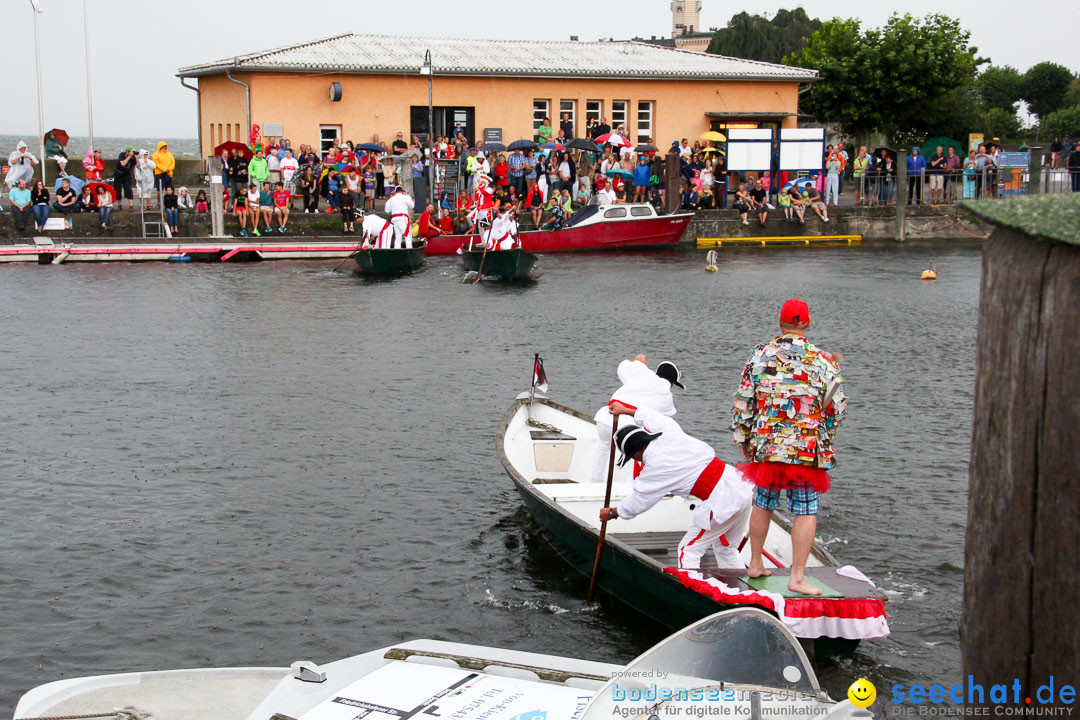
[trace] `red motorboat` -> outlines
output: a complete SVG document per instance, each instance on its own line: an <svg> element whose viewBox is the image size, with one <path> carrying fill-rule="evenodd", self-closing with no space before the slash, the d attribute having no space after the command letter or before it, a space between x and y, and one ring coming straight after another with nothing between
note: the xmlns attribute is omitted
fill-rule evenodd
<svg viewBox="0 0 1080 720"><path fill-rule="evenodd" d="M651 204L618 204L602 206L587 205L572 215L562 229L549 231L539 230L520 232L521 247L528 252L586 251L612 249L638 249L677 244L694 215L690 213L659 215ZM463 246L467 247L471 243L480 244L484 238L474 234L431 237L428 242L427 255L454 254Z"/></svg>

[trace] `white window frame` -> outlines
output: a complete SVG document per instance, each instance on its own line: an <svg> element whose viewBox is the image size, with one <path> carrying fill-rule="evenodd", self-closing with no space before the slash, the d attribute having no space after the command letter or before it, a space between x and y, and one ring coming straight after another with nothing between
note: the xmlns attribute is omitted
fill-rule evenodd
<svg viewBox="0 0 1080 720"><path fill-rule="evenodd" d="M569 120L573 129L573 136L577 137L576 111L577 103L576 99L561 99L558 121L561 125L562 118L562 114L565 113L569 115Z"/></svg>
<svg viewBox="0 0 1080 720"><path fill-rule="evenodd" d="M320 150L320 155L325 155L330 147L328 143L332 143L332 140L328 141L324 135L324 130L333 130L335 134L334 136L340 143L342 136L342 125L320 124L319 128Z"/></svg>
<svg viewBox="0 0 1080 720"><path fill-rule="evenodd" d="M628 114L630 104L630 100L613 100L611 107L611 128L613 133L621 125L624 127L628 137L630 134ZM616 113L621 112L616 109L619 104L622 104L622 121L616 119Z"/></svg>
<svg viewBox="0 0 1080 720"><path fill-rule="evenodd" d="M533 104L533 136L538 136L538 129L542 123L544 117L551 117L551 99L534 99ZM543 109L541 112L541 106Z"/></svg>
<svg viewBox="0 0 1080 720"><path fill-rule="evenodd" d="M603 115L604 107L604 101L600 99L587 99L585 106L585 119L586 125L590 119L595 119L598 124ZM596 109L592 109L594 105Z"/></svg>
<svg viewBox="0 0 1080 720"><path fill-rule="evenodd" d="M653 141L653 119L655 115L655 102L650 100L639 100L637 104L636 122L637 142L639 144L652 141L653 146L657 144ZM642 111L646 112L646 117L643 121Z"/></svg>

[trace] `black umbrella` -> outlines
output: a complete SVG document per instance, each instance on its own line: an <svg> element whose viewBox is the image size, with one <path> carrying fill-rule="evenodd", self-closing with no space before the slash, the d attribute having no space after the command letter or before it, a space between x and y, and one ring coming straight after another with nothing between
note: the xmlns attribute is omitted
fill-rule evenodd
<svg viewBox="0 0 1080 720"><path fill-rule="evenodd" d="M506 146L501 143L490 143L483 145L481 149L486 153L495 152L503 152L507 150L507 146Z"/></svg>
<svg viewBox="0 0 1080 720"><path fill-rule="evenodd" d="M658 148L652 145L648 144L640 144L635 148L635 152L640 153L654 152L658 152Z"/></svg>
<svg viewBox="0 0 1080 720"><path fill-rule="evenodd" d="M511 143L508 147L511 150L516 150L535 149L539 147L537 143L533 141L525 139L520 139Z"/></svg>
<svg viewBox="0 0 1080 720"><path fill-rule="evenodd" d="M583 150L596 153L601 153L602 149L599 145L589 140L582 138L573 138L566 144L566 148Z"/></svg>
<svg viewBox="0 0 1080 720"><path fill-rule="evenodd" d="M380 145L374 143L365 143L355 146L356 150L368 151L381 152L384 150Z"/></svg>
<svg viewBox="0 0 1080 720"><path fill-rule="evenodd" d="M875 148L872 154L874 157L880 160L883 152L888 152L891 157L895 160L897 156L897 151L890 147L884 146Z"/></svg>

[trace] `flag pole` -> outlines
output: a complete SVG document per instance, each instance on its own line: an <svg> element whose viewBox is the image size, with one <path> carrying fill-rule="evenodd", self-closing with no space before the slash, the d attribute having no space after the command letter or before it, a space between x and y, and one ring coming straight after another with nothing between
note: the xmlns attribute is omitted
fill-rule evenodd
<svg viewBox="0 0 1080 720"><path fill-rule="evenodd" d="M42 76L40 56L39 29L38 16L40 12L34 0L30 0L33 14L34 28L36 71L39 139L41 176L43 185L47 185L46 178L45 163L44 130L42 95Z"/></svg>
<svg viewBox="0 0 1080 720"><path fill-rule="evenodd" d="M94 150L94 135L92 101L92 75L90 45L89 24L88 0L83 0L84 20L84 34L85 56L87 88L89 139L90 149Z"/></svg>

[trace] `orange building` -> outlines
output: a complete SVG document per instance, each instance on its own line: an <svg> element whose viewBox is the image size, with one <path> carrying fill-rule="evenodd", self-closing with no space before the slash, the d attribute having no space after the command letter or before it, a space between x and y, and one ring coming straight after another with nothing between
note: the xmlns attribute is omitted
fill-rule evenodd
<svg viewBox="0 0 1080 720"><path fill-rule="evenodd" d="M799 87L818 78L812 70L685 51L637 42L528 41L407 37L346 34L283 48L182 68L177 76L198 79L200 138L204 158L222 141L246 141L251 123L259 124L265 136L287 136L294 146L303 143L328 147L335 139L365 143L377 134L388 145L401 132L406 140L427 132L429 77L424 73L425 51L430 51L434 134L449 136L458 124L472 142L509 141L532 137L545 116L557 130L563 113L573 122L575 136L583 135L588 118L604 119L613 129L622 125L630 140L662 146L684 137L694 139L704 131L729 127L796 127Z"/></svg>

